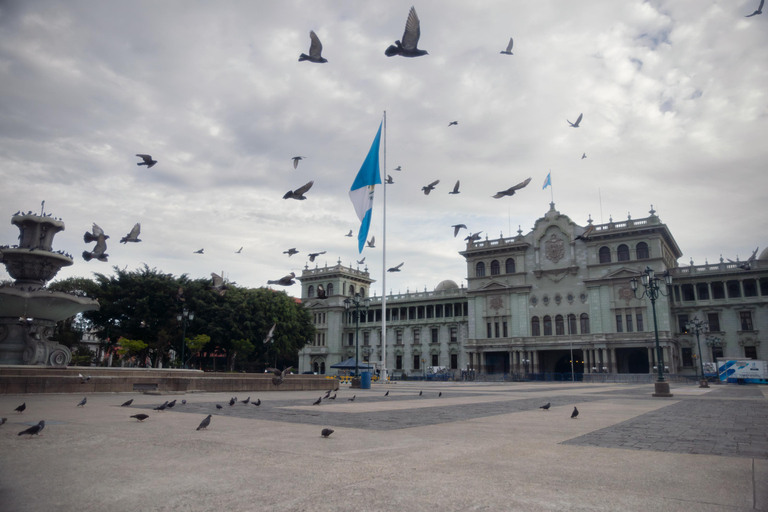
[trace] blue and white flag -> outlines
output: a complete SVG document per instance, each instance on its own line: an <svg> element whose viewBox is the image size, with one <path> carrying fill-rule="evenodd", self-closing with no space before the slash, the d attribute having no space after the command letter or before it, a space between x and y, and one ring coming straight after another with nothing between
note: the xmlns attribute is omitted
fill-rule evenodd
<svg viewBox="0 0 768 512"><path fill-rule="evenodd" d="M380 175L379 154L380 142L382 123L379 128L376 136L366 158L361 167L351 187L349 195L358 216L361 221L361 225L358 235L359 254L361 253L367 238L371 220L374 191L374 185L382 183Z"/></svg>
<svg viewBox="0 0 768 512"><path fill-rule="evenodd" d="M547 176L543 184L542 190L547 188L547 186L551 186L551 171L550 171Z"/></svg>

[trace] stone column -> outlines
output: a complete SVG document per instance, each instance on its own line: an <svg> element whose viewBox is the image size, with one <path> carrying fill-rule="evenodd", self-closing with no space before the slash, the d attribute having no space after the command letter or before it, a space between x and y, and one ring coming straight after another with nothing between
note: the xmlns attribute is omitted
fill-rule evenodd
<svg viewBox="0 0 768 512"><path fill-rule="evenodd" d="M650 375L654 373L653 368L655 360L654 348L652 347L651 347L647 349L648 351L649 371Z"/></svg>
<svg viewBox="0 0 768 512"><path fill-rule="evenodd" d="M539 357L538 350L534 350L536 351L532 351L532 373L539 373L540 369L539 368Z"/></svg>
<svg viewBox="0 0 768 512"><path fill-rule="evenodd" d="M608 351L610 364L609 365L609 371L612 373L619 373L618 371L618 367L615 348L609 348Z"/></svg>

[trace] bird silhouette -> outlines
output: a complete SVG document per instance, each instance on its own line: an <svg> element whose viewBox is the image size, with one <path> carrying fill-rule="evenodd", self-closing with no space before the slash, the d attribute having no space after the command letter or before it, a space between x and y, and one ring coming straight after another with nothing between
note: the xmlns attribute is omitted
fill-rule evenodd
<svg viewBox="0 0 768 512"><path fill-rule="evenodd" d="M583 115L581 112L575 123L571 123L568 119L567 122L569 123L570 127L577 128L578 128L583 116Z"/></svg>
<svg viewBox="0 0 768 512"><path fill-rule="evenodd" d="M316 257L323 254L326 254L326 251L321 251L323 252L311 253L308 256L310 262L314 262Z"/></svg>
<svg viewBox="0 0 768 512"><path fill-rule="evenodd" d="M164 412L169 402L170 401L165 401L164 403L152 409L159 411Z"/></svg>
<svg viewBox="0 0 768 512"><path fill-rule="evenodd" d="M423 391L424 390L420 391L419 396L423 396Z"/></svg>
<svg viewBox="0 0 768 512"><path fill-rule="evenodd" d="M234 406L235 402L236 404L236 400L235 398L231 398L229 402L230 407L231 406Z"/></svg>
<svg viewBox="0 0 768 512"><path fill-rule="evenodd" d="M468 229L466 225L462 224L459 224L450 226L454 228L454 238L456 237L460 230L461 229Z"/></svg>
<svg viewBox="0 0 768 512"><path fill-rule="evenodd" d="M479 232L471 234L464 239L466 241L469 243L472 243L478 240L480 240L480 233L482 233L482 231Z"/></svg>
<svg viewBox="0 0 768 512"><path fill-rule="evenodd" d="M441 397L442 396L442 392L439 392L438 397Z"/></svg>
<svg viewBox="0 0 768 512"><path fill-rule="evenodd" d="M320 405L321 401L322 401L322 397L320 397L311 405Z"/></svg>
<svg viewBox="0 0 768 512"><path fill-rule="evenodd" d="M184 399L182 399L182 405L186 405L187 401Z"/></svg>
<svg viewBox="0 0 768 512"><path fill-rule="evenodd" d="M299 163L299 161L305 158L307 158L303 156L296 156L292 157L294 169L296 169Z"/></svg>
<svg viewBox="0 0 768 512"><path fill-rule="evenodd" d="M435 189L436 185L439 184L440 180L437 180L433 182L426 186L422 187L422 191L423 191L425 195L429 195L430 192Z"/></svg>
<svg viewBox="0 0 768 512"><path fill-rule="evenodd" d="M577 407L574 407L574 409L571 415L571 419L575 419L579 415L579 411L578 411Z"/></svg>
<svg viewBox="0 0 768 512"><path fill-rule="evenodd" d="M130 418L136 418L138 422L141 422L149 417L147 414L138 414L130 416Z"/></svg>
<svg viewBox="0 0 768 512"><path fill-rule="evenodd" d="M218 409L222 409L224 407L219 404L216 404L216 408Z"/></svg>
<svg viewBox="0 0 768 512"><path fill-rule="evenodd" d="M18 436L22 435L27 434L31 437L33 435L40 435L45 426L45 421L41 420L38 424L31 427L21 432L19 432Z"/></svg>
<svg viewBox="0 0 768 512"><path fill-rule="evenodd" d="M90 243L95 241L96 245L92 252L85 251L81 254L85 260L89 261L94 258L104 262L108 261L108 254L106 254L107 245L106 241L109 237L97 224L93 223L92 232L85 232L84 237L83 236L85 243Z"/></svg>
<svg viewBox="0 0 768 512"><path fill-rule="evenodd" d="M400 55L404 57L416 57L425 55L429 52L417 48L420 35L420 21L414 7L411 7L403 35L402 40L397 40L394 45L389 46L385 51L385 55L389 57Z"/></svg>
<svg viewBox="0 0 768 512"><path fill-rule="evenodd" d="M258 400L254 402L252 402L252 406L253 405L257 407L261 405L261 403L260 399L256 399Z"/></svg>
<svg viewBox="0 0 768 512"><path fill-rule="evenodd" d="M458 121L452 121L448 123L449 128L451 126L458 125Z"/></svg>
<svg viewBox="0 0 768 512"><path fill-rule="evenodd" d="M170 409L174 407L176 404L177 400L175 398L174 400L168 403L166 407Z"/></svg>
<svg viewBox="0 0 768 512"><path fill-rule="evenodd" d="M548 402L548 403L544 405L539 407L541 409L548 411L550 409L551 403Z"/></svg>
<svg viewBox="0 0 768 512"><path fill-rule="evenodd" d="M530 182L532 178L529 178L524 181L518 184L513 186L506 190L498 192L494 195L492 197L497 199L502 197L514 195L516 191L521 189L527 186Z"/></svg>
<svg viewBox="0 0 768 512"><path fill-rule="evenodd" d="M194 251L194 254L204 254L204 248L202 248L196 251Z"/></svg>
<svg viewBox="0 0 768 512"><path fill-rule="evenodd" d="M335 400L337 396L337 395L335 392L333 396L328 399L332 400Z"/></svg>
<svg viewBox="0 0 768 512"><path fill-rule="evenodd" d="M325 290L322 284L318 284L317 291L317 298L320 299L326 299L327 295Z"/></svg>
<svg viewBox="0 0 768 512"><path fill-rule="evenodd" d="M584 152L581 158L581 159L585 159L586 158L586 154Z"/></svg>
<svg viewBox="0 0 768 512"><path fill-rule="evenodd" d="M205 419L203 419L199 426L198 426L196 430L207 429L207 428L210 424L212 416L212 415L209 414Z"/></svg>
<svg viewBox="0 0 768 512"><path fill-rule="evenodd" d="M752 265L756 259L757 252L759 248L758 246L752 254L745 262L734 261L730 259L727 260L731 263L736 263L738 268L745 270L751 270Z"/></svg>
<svg viewBox="0 0 768 512"><path fill-rule="evenodd" d="M356 397L356 395L353 395L353 397L348 399L348 401L354 401Z"/></svg>
<svg viewBox="0 0 768 512"><path fill-rule="evenodd" d="M308 61L316 63L325 63L329 61L321 56L322 48L322 44L317 36L314 31L310 31L309 35L311 40L311 43L309 51L309 55L302 53L299 58L299 61Z"/></svg>
<svg viewBox="0 0 768 512"><path fill-rule="evenodd" d="M389 396L389 389L385 394L384 396Z"/></svg>
<svg viewBox="0 0 768 512"><path fill-rule="evenodd" d="M225 295L228 287L225 283L222 277L215 273L211 273L212 281L212 285L209 286L209 290L210 289L217 292L221 296Z"/></svg>
<svg viewBox="0 0 768 512"><path fill-rule="evenodd" d="M393 178L389 175L387 173L387 177L385 183L386 184L394 184Z"/></svg>
<svg viewBox="0 0 768 512"><path fill-rule="evenodd" d="M23 403L23 404L19 406L15 409L13 410L19 413L23 413L23 412L26 408L26 403Z"/></svg>
<svg viewBox="0 0 768 512"><path fill-rule="evenodd" d="M243 247L242 246L234 253L239 254L242 252Z"/></svg>
<svg viewBox="0 0 768 512"><path fill-rule="evenodd" d="M396 171L402 171L402 170L401 166L399 166L393 169Z"/></svg>
<svg viewBox="0 0 768 512"><path fill-rule="evenodd" d="M290 286L295 284L294 278L296 273L292 272L290 274L283 277L277 280L269 280L267 284L274 284L282 286Z"/></svg>
<svg viewBox="0 0 768 512"><path fill-rule="evenodd" d="M147 154L136 154L136 156L142 158L143 162L142 162L137 163L137 167L138 166L146 165L148 169L149 168L153 167L157 162L156 160L153 160L151 156Z"/></svg>
<svg viewBox="0 0 768 512"><path fill-rule="evenodd" d="M300 252L295 248L291 248L286 251L283 251L283 254L288 254L289 257Z"/></svg>
<svg viewBox="0 0 768 512"><path fill-rule="evenodd" d="M134 242L135 243L142 242L138 237L140 233L140 223L136 223L129 233L129 234L121 238L120 243Z"/></svg>
<svg viewBox="0 0 768 512"><path fill-rule="evenodd" d="M85 397L76 405L79 407L84 407L84 406L87 402L87 397Z"/></svg>
<svg viewBox="0 0 768 512"><path fill-rule="evenodd" d="M585 242L589 241L589 238L591 234L594 230L595 229L594 225L590 224L584 231L581 235L577 235L574 240L581 240Z"/></svg>
<svg viewBox="0 0 768 512"><path fill-rule="evenodd" d="M512 51L511 51L513 47L513 38L510 38L509 42L505 50L500 51L500 54L513 55Z"/></svg>
<svg viewBox="0 0 768 512"><path fill-rule="evenodd" d="M371 248L375 248L375 236L372 236L370 240L368 241L367 242L367 247Z"/></svg>
<svg viewBox="0 0 768 512"><path fill-rule="evenodd" d="M326 394L326 395L322 398L327 399L329 398L332 391L332 390L329 389Z"/></svg>
<svg viewBox="0 0 768 512"><path fill-rule="evenodd" d="M751 14L744 17L751 17L757 15L762 14L762 9L764 5L765 0L761 0L759 5L758 9Z"/></svg>
<svg viewBox="0 0 768 512"><path fill-rule="evenodd" d="M272 327L270 329L267 335L263 341L264 344L269 343L273 338L274 331L276 327L276 323L274 323Z"/></svg>
<svg viewBox="0 0 768 512"><path fill-rule="evenodd" d="M292 191L288 191L283 197L283 199L289 199L304 200L307 198L303 195L313 186L314 181L311 181L300 187L297 189Z"/></svg>
<svg viewBox="0 0 768 512"><path fill-rule="evenodd" d="M247 405L250 401L250 397L249 397L246 399L241 401L241 403L245 404Z"/></svg>
<svg viewBox="0 0 768 512"><path fill-rule="evenodd" d="M79 377L81 381L81 384L87 383L91 378L91 376L90 375L86 377L81 374L78 374Z"/></svg>
<svg viewBox="0 0 768 512"><path fill-rule="evenodd" d="M121 407L126 407L130 406L133 402L133 399L131 399L121 404Z"/></svg>
<svg viewBox="0 0 768 512"><path fill-rule="evenodd" d="M460 182L458 179L453 189L449 194L459 194L460 192L459 190Z"/></svg>
<svg viewBox="0 0 768 512"><path fill-rule="evenodd" d="M401 262L400 264L394 267L388 269L387 272L400 272L400 268L403 266L404 262Z"/></svg>
<svg viewBox="0 0 768 512"><path fill-rule="evenodd" d="M322 437L326 438L330 436L334 431L333 429L324 428L321 432Z"/></svg>
<svg viewBox="0 0 768 512"><path fill-rule="evenodd" d="M7 422L7 418L0 418L0 426L1 426Z"/></svg>
<svg viewBox="0 0 768 512"><path fill-rule="evenodd" d="M345 235L343 236L347 237L353 237L353 230L351 230Z"/></svg>
<svg viewBox="0 0 768 512"><path fill-rule="evenodd" d="M357 264L359 265L363 265L365 261L366 258L365 257L361 260L356 260Z"/></svg>
<svg viewBox="0 0 768 512"><path fill-rule="evenodd" d="M281 371L281 370L274 368L267 368L267 371L271 372L275 375L272 379L272 383L277 386L283 383L286 375L292 367L288 367Z"/></svg>

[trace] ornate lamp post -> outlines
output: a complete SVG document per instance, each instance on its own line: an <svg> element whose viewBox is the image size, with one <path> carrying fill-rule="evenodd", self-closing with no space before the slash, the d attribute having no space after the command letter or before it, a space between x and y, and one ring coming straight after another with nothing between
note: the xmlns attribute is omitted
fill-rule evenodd
<svg viewBox="0 0 768 512"><path fill-rule="evenodd" d="M708 322L702 321L697 316L688 322L687 322L685 327L696 335L701 373L700 388L708 388L709 386L705 376L704 377L703 361L700 342L700 334L708 332Z"/></svg>
<svg viewBox="0 0 768 512"><path fill-rule="evenodd" d="M186 329L188 322L194 320L194 312L191 312L185 308L184 308L181 313L177 314L177 321L182 322L183 331L182 338L182 344L181 357L182 367L186 369L185 352L186 339L185 337Z"/></svg>
<svg viewBox="0 0 768 512"><path fill-rule="evenodd" d="M721 337L713 336L708 336L705 340L706 345L712 349L713 361L716 367L716 371L719 372L719 368L717 368L717 359L714 355L714 348L719 348L723 347L724 343Z"/></svg>
<svg viewBox="0 0 768 512"><path fill-rule="evenodd" d="M664 364L662 351L659 342L656 310L655 305L656 300L661 296L667 296L669 293L664 293L659 284L660 279L655 276L655 271L650 267L646 267L646 269L641 275L641 280L644 290L639 297L637 294L638 286L638 282L636 278L631 278L630 285L636 299L641 299L646 296L650 299L652 306L655 341L657 356L658 379L655 383L655 390L654 397L669 397L673 396L670 392L669 384L665 379L663 373ZM663 276L665 285L670 286L672 283L672 277L667 270Z"/></svg>
<svg viewBox="0 0 768 512"><path fill-rule="evenodd" d="M362 302L366 312L370 305L370 300L367 296L364 300L359 294L355 294L353 298L348 298L344 300L345 309L348 310L354 305L355 311L355 378L352 384L353 387L359 387L360 380L359 369L359 310Z"/></svg>

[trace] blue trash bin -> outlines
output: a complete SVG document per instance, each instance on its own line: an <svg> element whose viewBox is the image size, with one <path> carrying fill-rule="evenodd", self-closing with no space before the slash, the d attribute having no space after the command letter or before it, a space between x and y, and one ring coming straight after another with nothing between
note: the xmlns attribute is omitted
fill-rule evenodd
<svg viewBox="0 0 768 512"><path fill-rule="evenodd" d="M371 372L367 371L363 371L362 373L361 371L361 389L371 389Z"/></svg>

